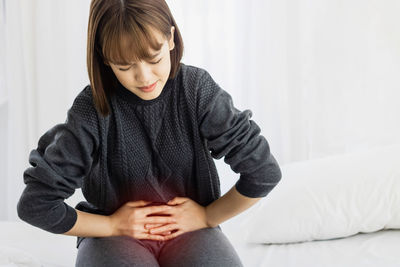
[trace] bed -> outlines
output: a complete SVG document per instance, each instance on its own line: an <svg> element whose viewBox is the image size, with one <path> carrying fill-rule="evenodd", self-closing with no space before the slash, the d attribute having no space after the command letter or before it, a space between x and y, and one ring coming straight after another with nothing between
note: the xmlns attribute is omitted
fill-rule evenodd
<svg viewBox="0 0 400 267"><path fill-rule="evenodd" d="M348 266L367 267L400 267L400 145L391 145L357 152L282 165L282 180L267 197L260 200L252 208L221 224L221 229L231 241L245 266L302 267ZM74 266L77 251L76 246L76 237L49 233L20 221L1 221L0 226L0 266Z"/></svg>
<svg viewBox="0 0 400 267"><path fill-rule="evenodd" d="M230 239L242 260L244 266L281 267L376 267L400 267L400 230L389 229L370 233L359 233L349 237L326 240L319 240L281 244L263 244L243 242L240 236L234 233L240 233L233 224L229 223L229 227L226 223L220 227Z"/></svg>
<svg viewBox="0 0 400 267"><path fill-rule="evenodd" d="M220 225L223 231L231 241L242 260L244 266L256 266L297 267L301 266L314 267L327 267L331 266L352 267L400 267L400 230L383 230L371 233L360 233L350 237L327 240L302 242L289 244L254 244L243 242L242 237L234 233L240 233L236 227L239 217ZM16 266L49 267L74 266L76 254L75 238L71 236L55 235L29 226L22 222L5 222L0 222L0 266Z"/></svg>

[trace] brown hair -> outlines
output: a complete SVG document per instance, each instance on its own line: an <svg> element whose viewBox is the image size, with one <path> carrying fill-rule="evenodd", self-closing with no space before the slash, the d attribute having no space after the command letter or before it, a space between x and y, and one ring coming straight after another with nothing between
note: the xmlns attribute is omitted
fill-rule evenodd
<svg viewBox="0 0 400 267"><path fill-rule="evenodd" d="M165 0L92 0L90 7L87 42L87 68L95 105L97 111L105 117L109 114L109 105L107 101L108 97L113 93L118 82L108 62L119 64L128 64L139 59L147 59L152 58L148 50L149 46L155 50L159 50L162 46L150 33L152 28L162 33L168 40L171 36L171 27L175 26L174 36L175 48L170 51L171 63L171 69L169 78L174 78L179 69L184 47L180 32Z"/></svg>

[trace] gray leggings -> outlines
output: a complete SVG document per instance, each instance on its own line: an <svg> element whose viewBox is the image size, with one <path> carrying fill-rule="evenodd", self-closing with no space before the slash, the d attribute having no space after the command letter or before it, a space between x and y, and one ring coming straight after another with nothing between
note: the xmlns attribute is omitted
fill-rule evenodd
<svg viewBox="0 0 400 267"><path fill-rule="evenodd" d="M172 239L165 241L161 241L142 239L137 239L127 236L99 237L87 237L82 240L78 247L78 252L76 260L76 267L85 266L85 267L98 266L146 266L150 267L163 266L161 267L174 266L190 267L203 266L227 267L244 266L234 248L219 226L212 228L204 228L194 231L184 233Z"/></svg>

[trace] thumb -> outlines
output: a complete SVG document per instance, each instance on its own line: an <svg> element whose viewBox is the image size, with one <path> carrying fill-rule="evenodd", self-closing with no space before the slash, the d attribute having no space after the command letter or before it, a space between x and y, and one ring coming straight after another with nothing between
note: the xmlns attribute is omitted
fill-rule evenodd
<svg viewBox="0 0 400 267"><path fill-rule="evenodd" d="M130 201L125 204L131 207L139 207L144 206L150 203L151 203L151 201L140 200L136 201Z"/></svg>
<svg viewBox="0 0 400 267"><path fill-rule="evenodd" d="M166 203L169 204L174 205L183 203L188 199L181 197L176 197L171 200Z"/></svg>

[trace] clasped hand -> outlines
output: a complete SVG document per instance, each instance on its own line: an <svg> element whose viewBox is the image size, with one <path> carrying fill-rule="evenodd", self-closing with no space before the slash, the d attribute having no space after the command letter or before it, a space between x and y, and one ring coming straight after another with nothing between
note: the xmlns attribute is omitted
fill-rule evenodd
<svg viewBox="0 0 400 267"><path fill-rule="evenodd" d="M209 227L207 222L207 218L206 207L200 205L194 201L189 198L183 197L175 197L175 198L167 202L167 205L173 207L166 212L171 218L176 221L173 223L163 224L159 224L149 223L145 224L145 228L148 229L151 234L161 234L167 232L171 232L171 234L164 235L164 240L172 239L179 235L184 233L200 229Z"/></svg>
<svg viewBox="0 0 400 267"><path fill-rule="evenodd" d="M126 235L138 239L148 239L161 241L165 241L174 238L183 233L209 227L206 209L207 208L188 198L184 197L176 197L163 205L151 205L151 202L142 200L136 201L128 201L110 216L111 235L117 236L120 235Z"/></svg>

